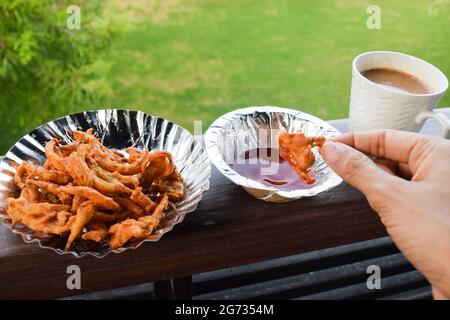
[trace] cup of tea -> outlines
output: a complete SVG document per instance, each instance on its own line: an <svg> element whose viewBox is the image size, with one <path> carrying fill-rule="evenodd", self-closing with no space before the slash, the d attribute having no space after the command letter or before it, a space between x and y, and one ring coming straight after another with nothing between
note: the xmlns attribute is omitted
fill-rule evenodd
<svg viewBox="0 0 450 320"><path fill-rule="evenodd" d="M360 54L353 60L352 69L352 79L349 114L349 123L351 131L360 131L378 129L394 129L418 132L427 118L434 118L443 128L443 136L450 138L450 120L442 114L433 110L448 88L448 79L438 68L423 60L403 53L384 51L374 51Z"/></svg>

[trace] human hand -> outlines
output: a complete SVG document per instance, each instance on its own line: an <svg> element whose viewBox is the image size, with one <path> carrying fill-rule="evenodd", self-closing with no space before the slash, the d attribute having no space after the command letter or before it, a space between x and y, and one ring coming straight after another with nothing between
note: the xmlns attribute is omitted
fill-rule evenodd
<svg viewBox="0 0 450 320"><path fill-rule="evenodd" d="M398 247L412 264L425 276L432 286L434 299L450 299L450 140L394 130L380 130L345 134L331 139L322 146L321 154L327 164L348 183L361 191L366 197L370 205L379 215L388 232Z"/></svg>

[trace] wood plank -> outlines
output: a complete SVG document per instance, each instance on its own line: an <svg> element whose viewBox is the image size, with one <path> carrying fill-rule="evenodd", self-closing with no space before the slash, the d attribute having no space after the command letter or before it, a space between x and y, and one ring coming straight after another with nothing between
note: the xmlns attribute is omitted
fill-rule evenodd
<svg viewBox="0 0 450 320"><path fill-rule="evenodd" d="M285 204L271 204L256 200L231 183L214 170L212 181L218 188L212 188L205 196L196 213L191 214L182 225L177 225L173 231L157 243L146 243L137 250L132 250L119 254L112 254L103 259L88 257L78 259L68 255L60 256L49 250L40 249L36 244L24 244L18 235L12 234L4 226L0 227L0 241L3 245L0 254L0 298L53 298L172 278L289 255L379 237L385 235L384 229L359 192L345 184L341 185L332 192L326 192L316 197ZM80 266L82 273L82 291L71 291L66 288L66 268L73 264Z"/></svg>
<svg viewBox="0 0 450 320"><path fill-rule="evenodd" d="M306 252L380 237L386 235L385 231L377 216L370 208L361 193L344 183L332 190L311 198L305 198L294 202L282 204L272 204L256 200L225 178L214 167L211 179L211 188L205 195L196 212L189 215L183 223L177 226L157 243L146 243L136 250L130 250L121 254L112 254L103 259L98 259L90 256L79 259L69 255L60 256L49 250L40 249L36 244L25 244L18 235L11 233L4 225L0 226L0 298L4 299L19 298L56 298L162 280L179 277ZM81 290L68 290L66 286L67 275L66 268L73 263L81 268Z"/></svg>

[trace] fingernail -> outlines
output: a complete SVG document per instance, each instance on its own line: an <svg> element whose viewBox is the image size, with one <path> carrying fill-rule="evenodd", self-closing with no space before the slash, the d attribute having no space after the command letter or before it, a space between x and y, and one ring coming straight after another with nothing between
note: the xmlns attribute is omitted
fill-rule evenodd
<svg viewBox="0 0 450 320"><path fill-rule="evenodd" d="M321 151L321 153L324 159L327 163L336 163L339 159L343 159L342 158L344 151L343 147L338 143L332 142L333 141L328 141L322 146Z"/></svg>

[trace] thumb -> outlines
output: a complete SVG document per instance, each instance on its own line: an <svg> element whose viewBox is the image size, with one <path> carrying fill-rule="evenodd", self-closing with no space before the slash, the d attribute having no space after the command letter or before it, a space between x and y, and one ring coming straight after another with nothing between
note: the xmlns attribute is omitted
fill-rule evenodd
<svg viewBox="0 0 450 320"><path fill-rule="evenodd" d="M367 198L372 197L374 193L383 192L393 184L397 178L389 174L384 170L377 166L371 159L361 152L346 145L338 142L327 141L322 147L320 152L325 162L345 181L365 194Z"/></svg>

